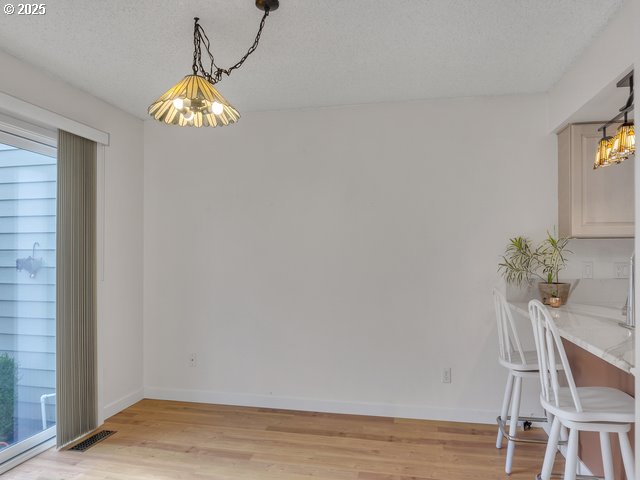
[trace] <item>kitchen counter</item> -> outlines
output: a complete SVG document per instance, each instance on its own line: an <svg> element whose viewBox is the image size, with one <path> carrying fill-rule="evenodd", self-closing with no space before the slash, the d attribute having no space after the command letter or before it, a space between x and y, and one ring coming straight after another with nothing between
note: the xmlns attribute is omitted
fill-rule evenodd
<svg viewBox="0 0 640 480"><path fill-rule="evenodd" d="M635 380L633 376L635 372L635 332L620 325L625 319L620 307L619 297L615 302L597 305L570 303L557 309L547 307L559 330L576 385L580 387L597 386L615 388L634 396L635 392ZM604 473L600 450L600 440L597 432L581 432L579 439L579 456L593 474L602 477ZM612 443L615 478L623 478L623 462L616 445ZM510 303L514 314L523 315L528 319L528 303L515 301ZM594 297L586 291L582 298Z"/></svg>
<svg viewBox="0 0 640 480"><path fill-rule="evenodd" d="M560 334L564 339L580 347L608 363L628 373L635 374L635 338L634 331L619 325L626 320L619 306L613 307L597 305L575 304L570 303L559 308L547 307L556 324ZM510 302L513 311L528 318L528 304L523 302Z"/></svg>

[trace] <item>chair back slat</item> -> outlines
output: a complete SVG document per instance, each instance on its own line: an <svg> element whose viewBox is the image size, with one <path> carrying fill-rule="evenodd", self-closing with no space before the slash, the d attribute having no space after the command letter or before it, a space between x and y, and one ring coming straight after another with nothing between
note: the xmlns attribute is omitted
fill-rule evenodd
<svg viewBox="0 0 640 480"><path fill-rule="evenodd" d="M560 387L557 369L559 357L561 366L564 371L576 412L582 412L582 406L562 341L557 328L547 308L539 300L531 300L528 307L533 329L536 348L537 352L542 394L547 402L560 406Z"/></svg>
<svg viewBox="0 0 640 480"><path fill-rule="evenodd" d="M525 364L526 362L524 353L513 318L511 309L505 298L504 294L497 289L493 289L493 293L497 324L500 358L504 361L511 363Z"/></svg>

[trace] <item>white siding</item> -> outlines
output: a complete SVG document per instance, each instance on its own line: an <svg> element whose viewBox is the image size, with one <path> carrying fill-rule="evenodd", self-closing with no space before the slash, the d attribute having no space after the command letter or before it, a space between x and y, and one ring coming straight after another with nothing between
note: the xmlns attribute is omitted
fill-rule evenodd
<svg viewBox="0 0 640 480"><path fill-rule="evenodd" d="M0 352L7 352L17 360L19 366L18 397L16 415L19 419L17 429L37 428L40 422L40 395L55 392L55 260L56 160L52 158L22 150L0 150ZM34 256L43 259L43 267L34 278L30 278L29 272L16 270L16 259L31 256L34 242L39 243ZM21 437L28 432L20 431Z"/></svg>

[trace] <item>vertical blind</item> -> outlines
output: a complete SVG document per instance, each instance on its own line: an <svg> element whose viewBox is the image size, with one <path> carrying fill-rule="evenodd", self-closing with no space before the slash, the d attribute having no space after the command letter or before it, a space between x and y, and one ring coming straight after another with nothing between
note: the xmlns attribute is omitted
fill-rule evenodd
<svg viewBox="0 0 640 480"><path fill-rule="evenodd" d="M64 131L59 131L58 146L57 211L56 332L57 446L62 447L95 428L97 420L96 349L97 342L96 297L96 195L97 143Z"/></svg>

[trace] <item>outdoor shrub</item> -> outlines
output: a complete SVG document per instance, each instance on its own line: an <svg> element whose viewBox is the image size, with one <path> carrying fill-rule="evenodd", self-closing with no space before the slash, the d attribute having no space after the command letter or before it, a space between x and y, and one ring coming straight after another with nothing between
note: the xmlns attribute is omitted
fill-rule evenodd
<svg viewBox="0 0 640 480"><path fill-rule="evenodd" d="M4 353L0 355L0 441L9 443L13 440L14 420L14 408L15 392L17 380L17 366L15 360L7 354Z"/></svg>

